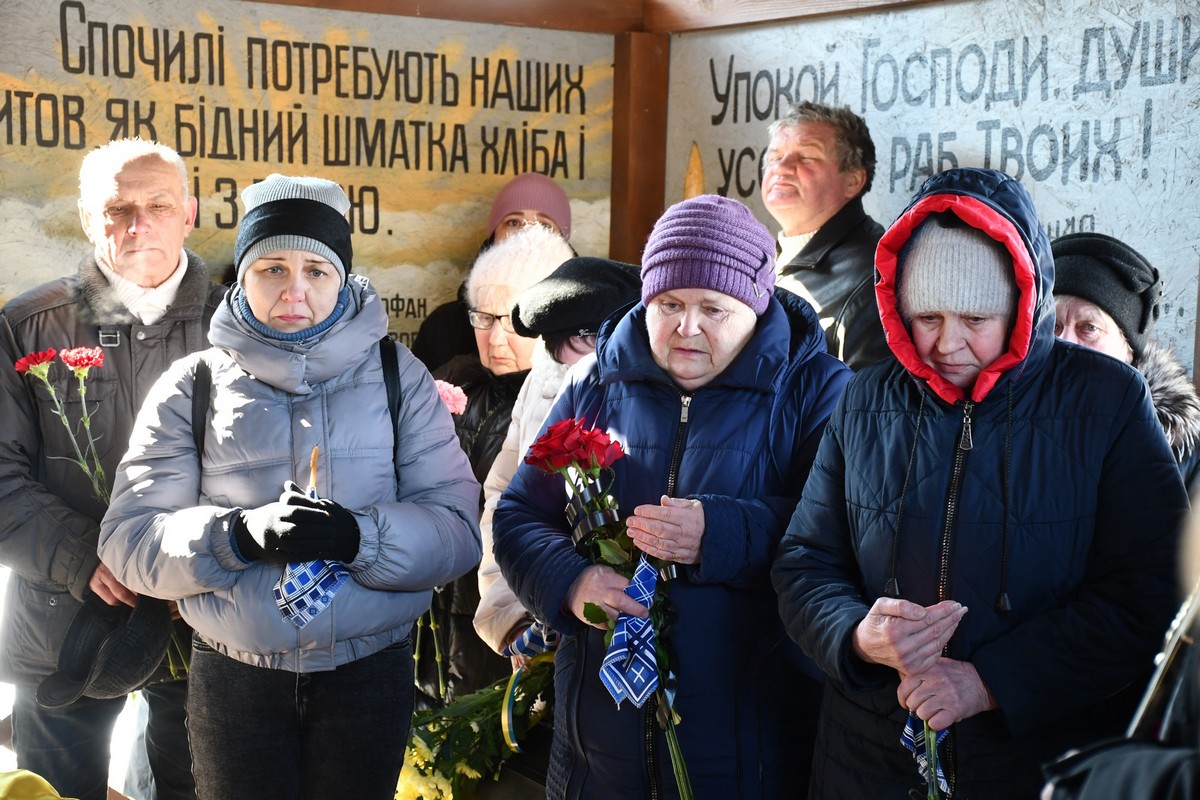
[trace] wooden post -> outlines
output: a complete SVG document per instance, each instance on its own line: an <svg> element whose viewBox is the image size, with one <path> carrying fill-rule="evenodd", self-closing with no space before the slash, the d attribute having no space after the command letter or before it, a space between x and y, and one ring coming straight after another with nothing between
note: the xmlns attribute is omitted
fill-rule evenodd
<svg viewBox="0 0 1200 800"><path fill-rule="evenodd" d="M654 223L664 210L667 100L670 40L666 34L632 32L616 34L614 44L614 66L611 211L609 254L612 259L640 264L641 252Z"/></svg>

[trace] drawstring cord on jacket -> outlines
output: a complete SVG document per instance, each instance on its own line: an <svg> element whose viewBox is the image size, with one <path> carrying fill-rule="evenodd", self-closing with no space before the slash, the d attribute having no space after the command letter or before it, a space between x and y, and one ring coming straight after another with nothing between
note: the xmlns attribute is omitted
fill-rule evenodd
<svg viewBox="0 0 1200 800"><path fill-rule="evenodd" d="M1011 611L1012 607L1007 588L1011 514L1011 480L1013 413L1013 390L1011 385L1007 389L1006 425L1002 488L1004 512L1003 525L1000 591L996 603L996 609L1002 613ZM921 392L914 438L901 490L893 532L890 574L884 588L884 596L900 597L897 570L900 534L906 496L913 469L926 402L926 394Z"/></svg>
<svg viewBox="0 0 1200 800"><path fill-rule="evenodd" d="M1003 513L1002 555L1000 589L996 604L996 610L1002 613L1007 613L1013 609L1007 592L1008 562L1011 512L1010 505L1011 456L1013 423L1013 388L1011 382L1008 387L1007 396L1006 429L1002 487Z"/></svg>
<svg viewBox="0 0 1200 800"><path fill-rule="evenodd" d="M900 532L902 523L906 496L914 466L916 454L920 436L920 429L923 418L926 402L926 395L925 391L920 391L920 399L913 441L898 504L893 533L890 574L884 588L884 595L896 598L900 596L897 576L897 569Z"/></svg>

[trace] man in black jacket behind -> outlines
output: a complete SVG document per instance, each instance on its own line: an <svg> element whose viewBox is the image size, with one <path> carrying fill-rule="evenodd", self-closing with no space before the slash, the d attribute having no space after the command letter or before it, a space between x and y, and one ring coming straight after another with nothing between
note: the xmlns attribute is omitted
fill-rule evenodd
<svg viewBox="0 0 1200 800"><path fill-rule="evenodd" d="M873 269L875 249L884 229L864 211L861 198L871 187L875 171L875 148L864 120L846 107L836 108L806 101L797 104L769 127L770 144L764 156L761 195L766 208L781 226L777 264L777 286L802 296L817 311L826 334L829 352L856 371L889 355L874 298Z"/></svg>

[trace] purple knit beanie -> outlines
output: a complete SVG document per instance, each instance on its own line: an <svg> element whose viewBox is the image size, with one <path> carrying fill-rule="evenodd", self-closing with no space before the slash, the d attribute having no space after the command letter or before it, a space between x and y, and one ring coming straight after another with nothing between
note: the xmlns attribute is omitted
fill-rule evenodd
<svg viewBox="0 0 1200 800"><path fill-rule="evenodd" d="M707 288L739 299L761 316L767 308L775 285L775 239L743 203L710 193L685 200L670 207L655 224L644 250L642 260L642 299L645 304L661 292L683 288Z"/></svg>
<svg viewBox="0 0 1200 800"><path fill-rule="evenodd" d="M512 179L497 193L492 204L487 225L488 236L493 235L501 222L508 214L524 210L536 210L548 216L558 227L563 239L570 241L572 221L570 202L565 192L553 179L538 173L524 173Z"/></svg>

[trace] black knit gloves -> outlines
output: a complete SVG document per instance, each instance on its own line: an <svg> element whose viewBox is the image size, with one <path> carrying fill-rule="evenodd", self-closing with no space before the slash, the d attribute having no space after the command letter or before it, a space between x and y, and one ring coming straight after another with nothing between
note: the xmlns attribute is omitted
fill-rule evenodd
<svg viewBox="0 0 1200 800"><path fill-rule="evenodd" d="M245 560L279 563L301 562L322 559L351 562L358 554L360 539L359 527L352 513L336 502L328 499L312 499L302 492L297 485L289 481L279 500L257 508L241 510L232 520L232 534L237 549Z"/></svg>

